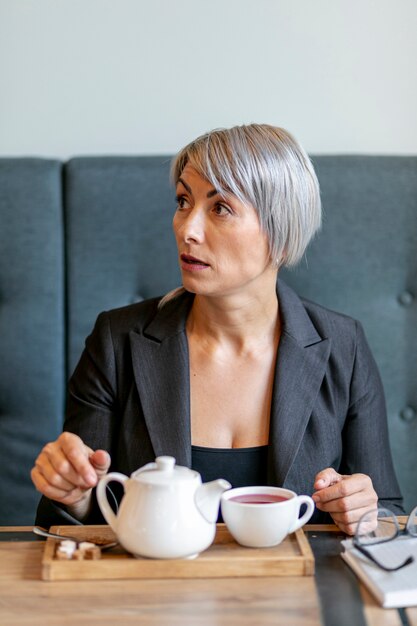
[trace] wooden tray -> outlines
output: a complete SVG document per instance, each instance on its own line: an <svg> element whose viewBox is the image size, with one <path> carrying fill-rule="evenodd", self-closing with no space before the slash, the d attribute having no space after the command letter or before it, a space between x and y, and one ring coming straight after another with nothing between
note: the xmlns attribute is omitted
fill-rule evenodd
<svg viewBox="0 0 417 626"><path fill-rule="evenodd" d="M75 560L63 561L55 558L56 546L59 540L47 538L42 563L42 580L119 579L196 578L258 577L273 576L302 576L314 574L314 556L302 529L290 535L278 546L271 548L244 548L234 541L224 524L218 524L215 539L211 547L193 559L159 559L135 558L119 546L103 553L100 560ZM91 540L100 543L116 540L113 531L107 526L54 526L51 531L59 534L73 536L83 541Z"/></svg>

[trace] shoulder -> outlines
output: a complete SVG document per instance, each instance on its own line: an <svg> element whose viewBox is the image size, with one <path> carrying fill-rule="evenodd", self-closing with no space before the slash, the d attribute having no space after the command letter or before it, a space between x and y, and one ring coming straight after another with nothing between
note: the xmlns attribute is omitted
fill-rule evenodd
<svg viewBox="0 0 417 626"><path fill-rule="evenodd" d="M141 331L152 321L157 314L158 310L158 305L161 297L144 300L140 302L117 308L104 311L99 314L97 320L96 324L108 324L113 331L129 333L132 330Z"/></svg>
<svg viewBox="0 0 417 626"><path fill-rule="evenodd" d="M331 336L338 333L352 335L352 334L356 335L360 322L356 319L346 314L336 311L304 298L300 298L308 316L320 334L323 332Z"/></svg>
<svg viewBox="0 0 417 626"><path fill-rule="evenodd" d="M278 286L278 294L284 326L284 333L291 336L293 341L304 347L312 346L324 341L328 341L329 359L329 366L337 367L345 372L354 370L354 363L373 366L373 358L361 324L358 320L348 315L331 309L305 298L299 296L287 285L281 281Z"/></svg>
<svg viewBox="0 0 417 626"><path fill-rule="evenodd" d="M335 340L356 337L360 325L357 320L343 313L335 311L303 297L294 292L287 284L280 280L278 284L278 298L284 323L284 329L295 338L306 343L327 339Z"/></svg>
<svg viewBox="0 0 417 626"><path fill-rule="evenodd" d="M101 329L107 329L114 341L122 338L132 333L145 336L156 341L161 341L166 337L180 333L184 330L187 316L193 299L193 294L185 293L159 307L161 296L123 307L102 312L97 319L93 333Z"/></svg>
<svg viewBox="0 0 417 626"><path fill-rule="evenodd" d="M366 389L380 387L380 378L377 366L360 321L348 315L330 309L310 300L297 296L294 300L294 309L300 308L296 314L298 321L303 319L303 332L299 334L304 338L303 345L307 346L322 341L329 341L329 355L328 366L334 380L343 380L351 386L352 397L360 398L365 393ZM311 330L307 333L308 326ZM299 313L303 310L303 315Z"/></svg>
<svg viewBox="0 0 417 626"><path fill-rule="evenodd" d="M377 375L377 366L362 325L360 321L350 316L330 309L308 300L302 299L302 303L312 323L321 337L330 340L331 344L331 360L334 362L341 362L345 368L350 362L352 368L355 368L362 373L364 380L369 380L371 374Z"/></svg>
<svg viewBox="0 0 417 626"><path fill-rule="evenodd" d="M360 321L348 315L333 310L311 301L302 299L306 312L317 331L320 336L331 341L332 349L333 354L338 353L341 358L347 358L356 360L359 354L364 355L365 360L373 359L363 327Z"/></svg>
<svg viewBox="0 0 417 626"><path fill-rule="evenodd" d="M129 305L104 311L99 314L91 331L85 341L85 346L88 352L96 354L100 358L109 361L113 358L114 353L124 349L127 344L127 340L131 331L135 331L142 334L144 329L155 316L158 309L159 298L152 299Z"/></svg>

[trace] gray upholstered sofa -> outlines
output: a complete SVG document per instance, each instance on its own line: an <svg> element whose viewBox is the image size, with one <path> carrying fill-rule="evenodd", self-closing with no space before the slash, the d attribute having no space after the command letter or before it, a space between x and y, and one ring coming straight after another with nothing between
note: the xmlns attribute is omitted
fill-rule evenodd
<svg viewBox="0 0 417 626"><path fill-rule="evenodd" d="M170 227L174 206L174 192L169 183L169 157L94 157L73 159L68 162L32 158L0 159L0 491L1 497L0 524L30 524L33 520L38 497L28 476L34 460L44 443L56 437L62 426L66 383L98 312L162 293L179 284L174 241ZM299 268L285 273L285 278L302 295L359 318L365 327L385 384L394 461L408 509L417 501L417 157L322 156L313 158L321 185L325 216L323 229Z"/></svg>

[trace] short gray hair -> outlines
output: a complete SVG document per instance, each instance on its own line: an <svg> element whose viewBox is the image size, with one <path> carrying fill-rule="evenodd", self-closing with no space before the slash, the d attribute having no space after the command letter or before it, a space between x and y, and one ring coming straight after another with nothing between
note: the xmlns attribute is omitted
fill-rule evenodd
<svg viewBox="0 0 417 626"><path fill-rule="evenodd" d="M234 195L243 202L252 205L258 213L261 227L268 237L271 259L289 267L300 261L310 241L321 225L321 206L319 184L312 164L307 154L290 133L281 128L265 124L251 124L215 130L202 135L182 149L172 162L171 176L175 185L187 163L221 193Z"/></svg>
<svg viewBox="0 0 417 626"><path fill-rule="evenodd" d="M232 194L246 204L252 205L258 213L261 227L268 239L271 259L277 266L293 266L301 260L309 243L321 225L321 205L319 185L313 166L306 152L289 132L284 129L265 124L252 124L211 131L197 138L182 149L173 160L171 170L172 179L175 185L188 163L221 194ZM180 288L166 295L161 302L160 307L184 290Z"/></svg>

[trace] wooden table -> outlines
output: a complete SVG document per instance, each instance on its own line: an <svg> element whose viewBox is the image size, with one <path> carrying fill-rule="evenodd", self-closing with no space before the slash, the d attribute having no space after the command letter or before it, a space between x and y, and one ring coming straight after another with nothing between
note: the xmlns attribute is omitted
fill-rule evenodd
<svg viewBox="0 0 417 626"><path fill-rule="evenodd" d="M41 561L44 548L44 541L32 535L28 527L0 527L0 622L1 626L27 625L59 626L73 624L77 626L127 624L154 626L260 626L268 625L303 626L403 626L417 626L417 607L401 612L381 609L367 592L361 586L337 553L339 534L335 527L327 526L321 527L307 526L305 529L316 558L316 576L262 578L171 580L141 580L45 582L41 580Z"/></svg>

